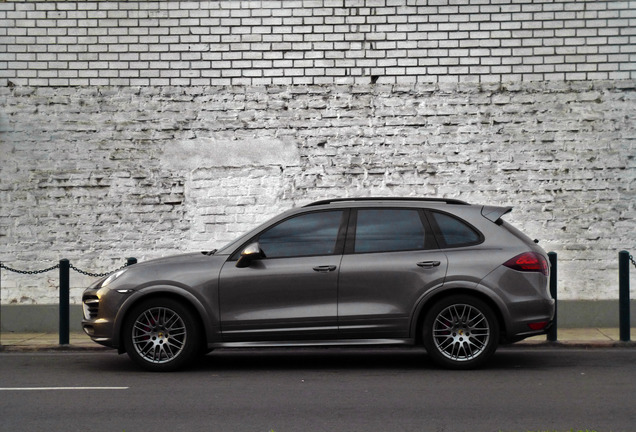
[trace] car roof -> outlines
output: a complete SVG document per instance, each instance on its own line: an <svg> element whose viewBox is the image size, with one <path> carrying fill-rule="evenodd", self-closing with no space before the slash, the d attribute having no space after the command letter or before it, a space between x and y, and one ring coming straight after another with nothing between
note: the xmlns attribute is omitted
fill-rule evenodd
<svg viewBox="0 0 636 432"><path fill-rule="evenodd" d="M367 204L370 202L382 203L395 202L407 202L411 203L416 202L429 202L450 204L463 205L469 205L469 203L461 200L455 199L424 197L359 197L357 198L340 198L321 200L303 206L303 208L325 205L340 203L363 203Z"/></svg>

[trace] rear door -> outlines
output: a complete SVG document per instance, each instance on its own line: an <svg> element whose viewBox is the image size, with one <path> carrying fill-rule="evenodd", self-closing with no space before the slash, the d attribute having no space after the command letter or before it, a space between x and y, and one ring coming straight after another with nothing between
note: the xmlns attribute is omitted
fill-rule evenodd
<svg viewBox="0 0 636 432"><path fill-rule="evenodd" d="M391 337L396 338L409 338L411 318L417 302L426 291L443 284L447 266L446 256L437 246L422 210L407 208L369 208L352 210L346 247L341 266L338 296L338 320L340 337L363 338Z"/></svg>

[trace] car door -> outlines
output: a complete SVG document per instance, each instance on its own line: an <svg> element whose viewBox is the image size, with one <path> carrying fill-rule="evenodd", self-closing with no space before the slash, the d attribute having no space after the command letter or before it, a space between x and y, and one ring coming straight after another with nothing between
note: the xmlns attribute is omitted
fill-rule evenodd
<svg viewBox="0 0 636 432"><path fill-rule="evenodd" d="M264 256L254 260L246 267L237 267L236 254L225 263L221 271L219 284L221 329L224 341L250 341L303 339L335 337L337 333L337 286L348 213L342 210L305 213L292 217L264 230L249 242L253 246L257 243Z"/></svg>
<svg viewBox="0 0 636 432"><path fill-rule="evenodd" d="M447 266L446 255L438 249L425 217L420 210L405 208L370 208L352 210L349 233L347 237L347 243L341 266L338 299L338 317L340 337L363 338L391 337L396 338L409 338L411 319L417 302L426 291L443 284Z"/></svg>

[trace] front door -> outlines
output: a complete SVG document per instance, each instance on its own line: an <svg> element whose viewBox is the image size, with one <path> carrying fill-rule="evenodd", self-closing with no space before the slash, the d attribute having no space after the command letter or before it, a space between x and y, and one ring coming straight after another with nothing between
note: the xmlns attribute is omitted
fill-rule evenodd
<svg viewBox="0 0 636 432"><path fill-rule="evenodd" d="M251 241L259 244L264 256L251 262L249 266L242 268L236 266L235 256L225 263L220 273L220 309L221 327L224 341L273 341L280 340L333 338L337 336L337 286L342 254L343 241L342 230L346 223L345 212L340 210L308 213L293 217L265 230Z"/></svg>

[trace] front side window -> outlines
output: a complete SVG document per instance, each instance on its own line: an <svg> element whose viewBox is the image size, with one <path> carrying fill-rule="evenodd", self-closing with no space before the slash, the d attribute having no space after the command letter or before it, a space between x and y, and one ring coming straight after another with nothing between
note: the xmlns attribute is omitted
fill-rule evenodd
<svg viewBox="0 0 636 432"><path fill-rule="evenodd" d="M328 211L301 215L288 219L264 232L257 240L266 257L271 258L303 256L322 255L330 255L336 253L336 245L343 212L339 211Z"/></svg>
<svg viewBox="0 0 636 432"><path fill-rule="evenodd" d="M446 247L458 247L476 244L481 242L481 238L480 234L464 222L452 216L443 213L433 212L432 214L438 228L438 233L442 243Z"/></svg>
<svg viewBox="0 0 636 432"><path fill-rule="evenodd" d="M409 209L363 209L357 211L357 219L354 252L359 253L418 250L425 249L425 231L419 211Z"/></svg>

